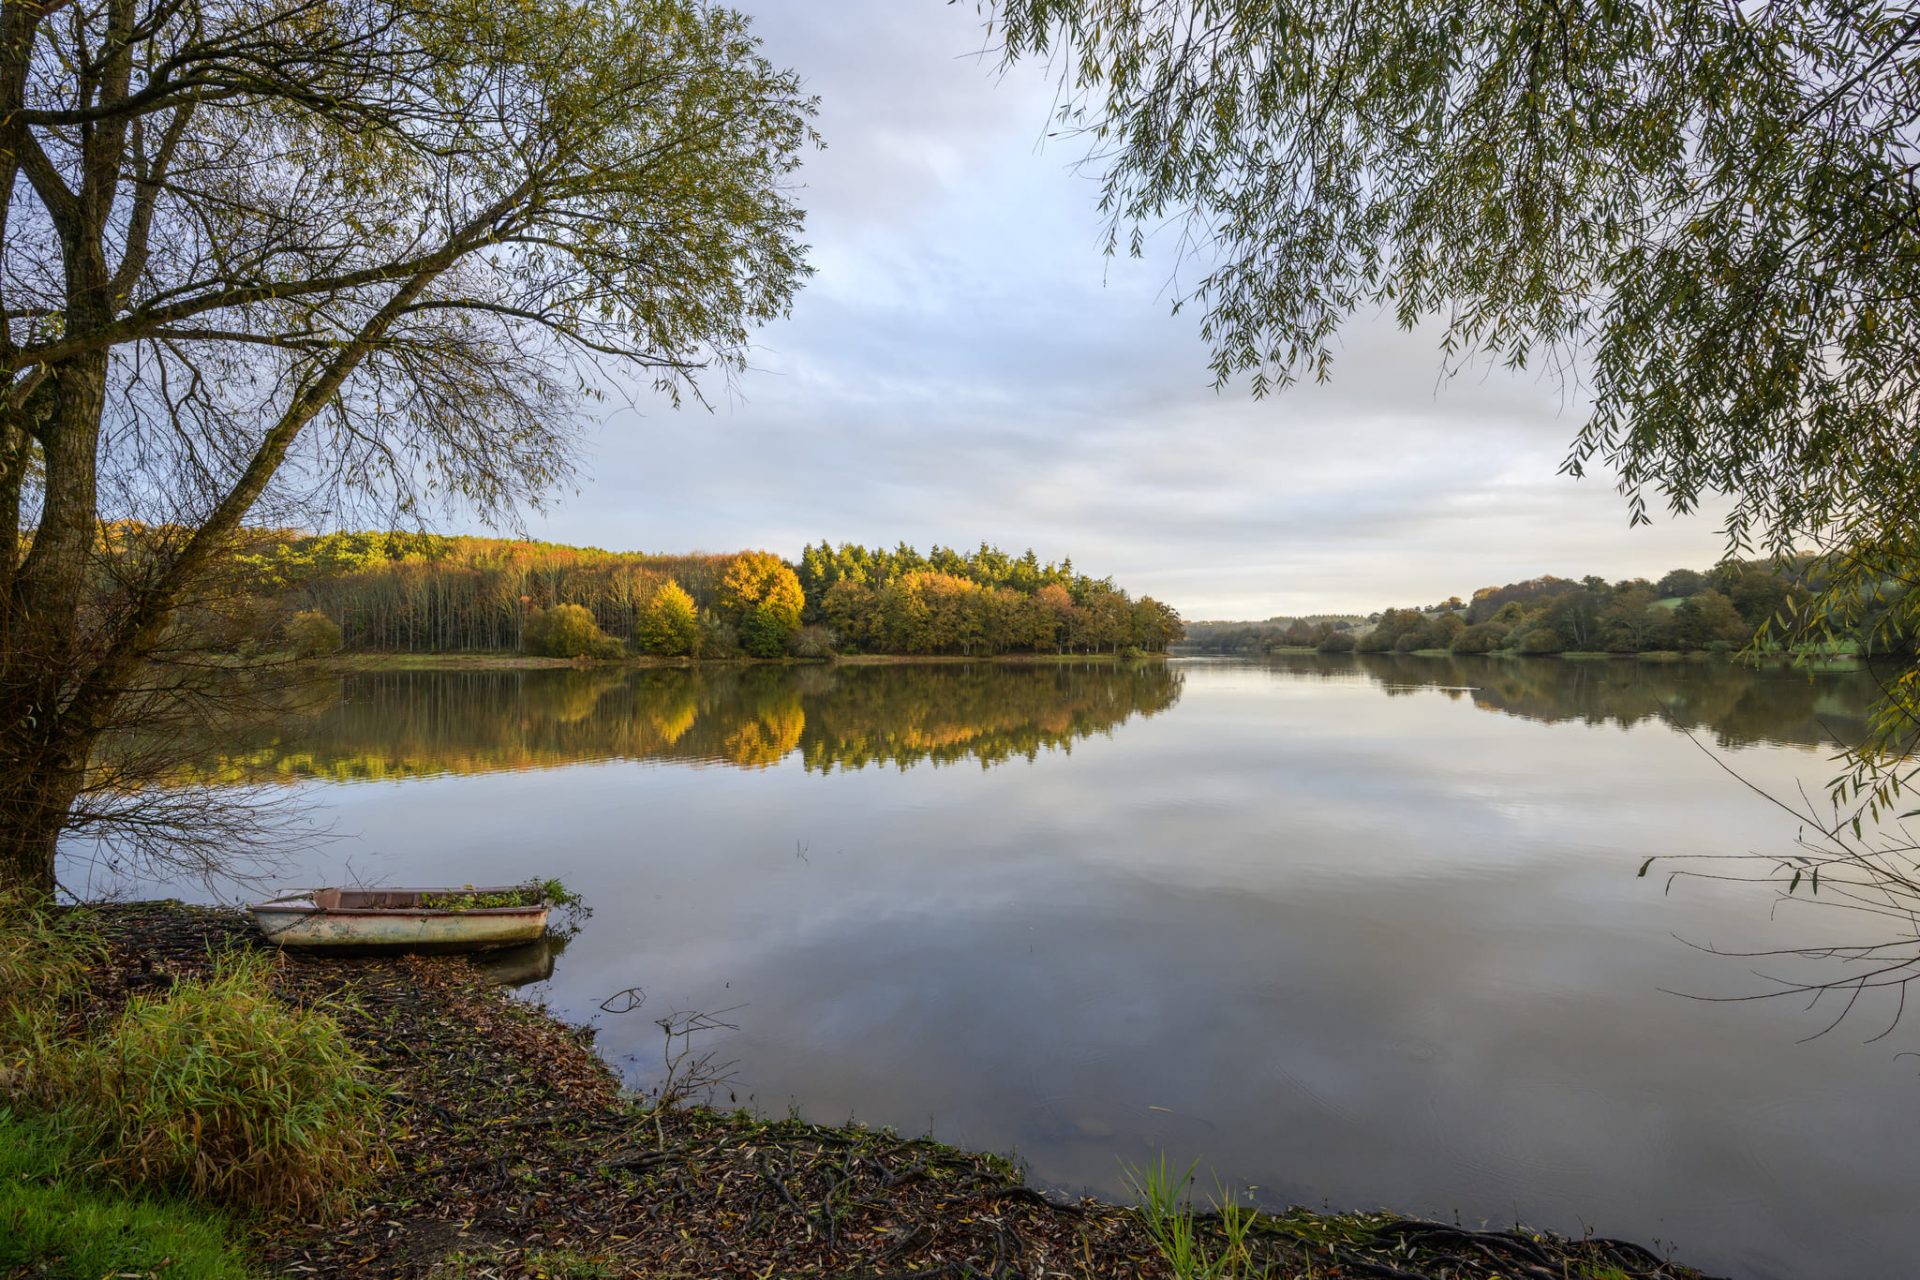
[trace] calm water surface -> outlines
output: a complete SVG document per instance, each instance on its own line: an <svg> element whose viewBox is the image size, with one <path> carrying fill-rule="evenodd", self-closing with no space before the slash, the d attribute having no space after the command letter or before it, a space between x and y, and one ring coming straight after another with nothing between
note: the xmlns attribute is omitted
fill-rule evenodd
<svg viewBox="0 0 1920 1280"><path fill-rule="evenodd" d="M1669 993L1746 994L1761 988L1743 964L1686 946L1765 947L1853 937L1845 912L1780 911L1758 887L1635 878L1647 854L1785 850L1792 825L1725 775L1676 724L1762 787L1817 786L1831 774L1831 736L1855 733L1872 688L1866 677L1687 666L1307 657L1259 664L1193 660L1130 668L944 666L777 670L410 673L346 678L334 704L214 761L224 775L283 778L343 835L289 867L287 881L490 882L559 874L596 912L538 993L569 1017L598 1023L602 1050L642 1087L658 1075L659 1015L731 1007L740 1029L710 1045L738 1063L737 1095L762 1111L883 1124L1021 1156L1041 1184L1121 1194L1121 1166L1164 1153L1270 1202L1372 1208L1660 1241L1697 1266L1748 1277L1909 1276L1920 1123L1920 1019L1875 1044L1876 1012L1806 1044L1827 1018L1786 1003L1711 1004ZM608 994L638 984L645 1005L619 1017L596 1008Z"/></svg>

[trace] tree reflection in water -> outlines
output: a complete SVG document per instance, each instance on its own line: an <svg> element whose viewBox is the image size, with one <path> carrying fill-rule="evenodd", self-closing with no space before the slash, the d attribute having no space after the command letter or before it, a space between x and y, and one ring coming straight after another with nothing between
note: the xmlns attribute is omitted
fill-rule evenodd
<svg viewBox="0 0 1920 1280"><path fill-rule="evenodd" d="M1179 697L1183 676L1164 662L1131 664L986 664L467 671L366 673L339 677L337 694L272 726L197 753L183 780L221 782L384 779L550 767L593 760L648 759L763 769L796 754L809 772L975 761L985 766L1070 748L1074 741L1168 709Z"/></svg>
<svg viewBox="0 0 1920 1280"><path fill-rule="evenodd" d="M1268 668L1292 676L1372 680L1390 695L1438 688L1487 710L1552 723L1571 721L1627 727L1658 717L1691 732L1705 732L1720 747L1741 747L1764 743L1820 747L1859 742L1864 736L1867 715L1880 691L1871 671L1860 669L1824 672L1811 679L1806 671L1782 663L1756 667L1725 661L1644 662L1629 658L1587 661L1554 659L1433 656L1280 654L1264 662Z"/></svg>

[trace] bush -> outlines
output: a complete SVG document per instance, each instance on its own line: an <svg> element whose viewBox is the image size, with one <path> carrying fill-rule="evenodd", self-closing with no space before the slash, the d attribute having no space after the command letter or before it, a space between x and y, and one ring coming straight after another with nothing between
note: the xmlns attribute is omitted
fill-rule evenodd
<svg viewBox="0 0 1920 1280"><path fill-rule="evenodd" d="M1547 655L1562 653L1566 646L1563 638L1554 628L1542 626L1529 631L1521 637L1516 647L1519 653L1531 655Z"/></svg>
<svg viewBox="0 0 1920 1280"><path fill-rule="evenodd" d="M1337 630L1331 632L1321 640L1317 646L1318 653L1352 653L1356 647L1356 641L1350 632Z"/></svg>
<svg viewBox="0 0 1920 1280"><path fill-rule="evenodd" d="M321 657L336 653L343 645L342 629L327 615L316 610L304 610L294 614L282 628L285 640L295 656L304 659Z"/></svg>
<svg viewBox="0 0 1920 1280"><path fill-rule="evenodd" d="M791 636L788 642L788 651L791 656L806 659L820 659L833 657L837 652L837 638L831 629L818 625L810 625L801 628Z"/></svg>
<svg viewBox="0 0 1920 1280"><path fill-rule="evenodd" d="M1453 653L1471 655L1489 653L1499 648L1508 635L1508 628L1492 623L1483 623L1466 628L1455 636L1450 647Z"/></svg>
<svg viewBox="0 0 1920 1280"><path fill-rule="evenodd" d="M96 1280L104 1276L165 1276L175 1280L247 1280L248 1270L238 1249L229 1242L229 1229L221 1214L197 1203L112 1193L77 1181L73 1172L84 1163L84 1152L75 1151L71 1138L46 1122L34 1122L0 1108L0 1272L75 1280Z"/></svg>
<svg viewBox="0 0 1920 1280"><path fill-rule="evenodd" d="M739 655L741 651L739 636L732 625L708 613L701 618L701 634L697 656L710 659L731 658Z"/></svg>
<svg viewBox="0 0 1920 1280"><path fill-rule="evenodd" d="M275 998L270 989L271 958L236 950L218 958L209 978L181 981L164 997L135 996L104 1036L84 1046L65 1114L82 1143L95 1152L95 1169L116 1184L158 1186L240 1206L314 1215L339 1207L346 1191L369 1175L380 1157L378 1095L365 1080L365 1064L332 1017L319 1009L293 1007Z"/></svg>
<svg viewBox="0 0 1920 1280"><path fill-rule="evenodd" d="M528 617L522 629L522 648L531 655L562 658L613 658L621 656L624 648L619 640L602 632L589 609L576 604L559 604L546 609L536 609Z"/></svg>

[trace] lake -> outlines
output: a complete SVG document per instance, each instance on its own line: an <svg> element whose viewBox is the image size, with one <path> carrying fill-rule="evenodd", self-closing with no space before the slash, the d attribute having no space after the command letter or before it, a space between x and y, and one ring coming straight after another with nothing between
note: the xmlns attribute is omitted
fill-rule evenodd
<svg viewBox="0 0 1920 1280"><path fill-rule="evenodd" d="M1687 665L1301 656L1261 662L404 672L349 675L320 707L208 757L212 777L283 782L337 837L292 857L281 882L492 883L559 875L595 912L532 995L599 1028L599 1047L639 1088L659 1082L662 1015L719 1009L736 1028L699 1044L736 1063L731 1095L762 1112L870 1123L1019 1155L1040 1185L1121 1196L1123 1164L1167 1156L1268 1203L1371 1209L1634 1238L1713 1272L1752 1277L1910 1275L1913 1175L1920 1156L1920 1020L1872 1044L1893 1010L1876 1006L1806 1043L1831 1017L1793 1002L1706 1003L1766 989L1749 962L1703 952L1871 939L1870 923L1821 907L1780 907L1761 886L1635 876L1648 854L1787 852L1793 825L1710 759L1783 796L1831 777L1833 740L1857 734L1873 690L1869 676ZM645 1001L630 1013L601 1012L603 999L637 986Z"/></svg>

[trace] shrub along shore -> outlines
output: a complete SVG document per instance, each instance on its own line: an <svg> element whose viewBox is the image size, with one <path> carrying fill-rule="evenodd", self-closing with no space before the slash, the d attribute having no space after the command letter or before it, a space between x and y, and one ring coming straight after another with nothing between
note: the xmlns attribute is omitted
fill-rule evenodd
<svg viewBox="0 0 1920 1280"><path fill-rule="evenodd" d="M1191 1212L1164 1167L1141 1175L1141 1209L1042 1194L1002 1158L858 1126L831 1127L674 1105L628 1094L591 1048L591 1036L501 992L458 958L313 959L262 952L238 912L149 902L48 915L8 908L0 1001L0 1276L94 1277L115 1274L206 1280L275 1276L471 1278L652 1276L1238 1277L1698 1280L1698 1273L1630 1244L1517 1231L1480 1231L1386 1214Z"/></svg>

